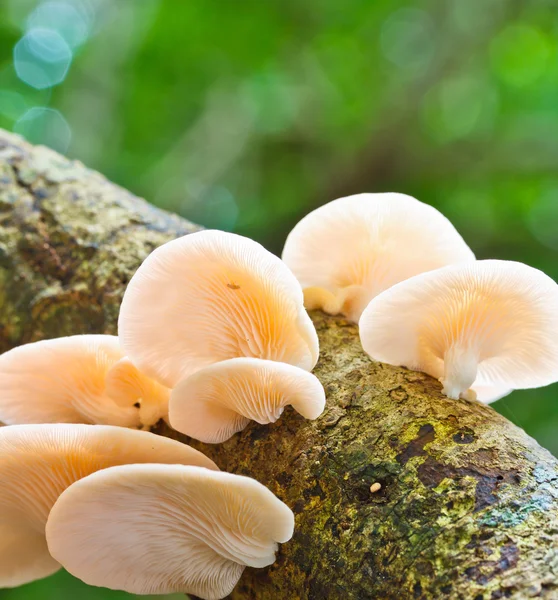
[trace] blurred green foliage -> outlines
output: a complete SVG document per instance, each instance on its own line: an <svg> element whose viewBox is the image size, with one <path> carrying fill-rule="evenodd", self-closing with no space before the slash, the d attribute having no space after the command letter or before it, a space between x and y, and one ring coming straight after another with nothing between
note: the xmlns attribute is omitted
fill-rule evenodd
<svg viewBox="0 0 558 600"><path fill-rule="evenodd" d="M256 239L278 254L289 228L310 209L337 197L363 191L398 191L408 193L441 209L454 223L480 258L496 257L524 261L558 279L558 16L551 0L280 0L229 2L222 0L54 0L5 0L0 6L0 125L81 160L154 203L207 226L236 231ZM558 455L558 389L557 385L541 390L516 392L493 406ZM125 595L81 587L63 574L51 579L0 595L1 599L80 597L121 597Z"/></svg>
<svg viewBox="0 0 558 600"><path fill-rule="evenodd" d="M122 592L87 586L64 571L61 571L51 577L14 589L0 590L0 599L5 600L129 600L137 597L146 600L189 600L184 594L175 594L163 596L135 596Z"/></svg>

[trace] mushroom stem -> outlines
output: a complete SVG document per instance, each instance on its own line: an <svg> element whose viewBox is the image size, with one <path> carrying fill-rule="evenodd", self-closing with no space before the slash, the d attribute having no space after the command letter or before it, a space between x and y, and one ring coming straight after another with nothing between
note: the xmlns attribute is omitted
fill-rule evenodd
<svg viewBox="0 0 558 600"><path fill-rule="evenodd" d="M334 293L324 288L318 287L309 287L304 290L304 305L307 310L312 310L319 309L330 315L344 314L350 321L358 322L359 316L367 305L373 295L362 285L351 285L346 287L340 288Z"/></svg>
<svg viewBox="0 0 558 600"><path fill-rule="evenodd" d="M342 308L342 299L330 291L320 287L309 287L304 290L304 305L307 310L313 310L320 309L331 315L336 315L340 313Z"/></svg>
<svg viewBox="0 0 558 600"><path fill-rule="evenodd" d="M461 397L469 400L474 399L474 392L470 389L477 377L478 363L478 353L469 347L457 344L452 346L445 352L444 359L444 376L439 379L443 386L443 393L448 397L455 400Z"/></svg>

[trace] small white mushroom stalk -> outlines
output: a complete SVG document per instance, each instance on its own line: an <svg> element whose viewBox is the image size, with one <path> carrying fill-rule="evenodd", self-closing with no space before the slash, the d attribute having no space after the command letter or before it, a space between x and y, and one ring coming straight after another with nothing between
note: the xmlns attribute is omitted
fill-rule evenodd
<svg viewBox="0 0 558 600"><path fill-rule="evenodd" d="M508 261L486 260L464 265L456 265L419 275L400 283L373 299L362 315L359 323L360 335L364 350L375 360L426 372L442 381L444 394L453 399L464 398L490 402L502 397L514 389L539 387L558 381L558 285L544 273L520 263Z"/></svg>
<svg viewBox="0 0 558 600"><path fill-rule="evenodd" d="M0 430L0 588L16 587L47 576L57 571L61 566L49 553L45 537L45 526L50 510L59 496L69 485L99 469L129 463L177 463L200 466L209 469L217 469L216 465L201 453L186 445L150 433L118 427L71 424L10 425Z"/></svg>
<svg viewBox="0 0 558 600"><path fill-rule="evenodd" d="M180 593L193 594L207 600L219 600L231 593L246 566L263 567L274 563L277 544L288 541L293 534L294 516L290 509L260 483L247 477L212 471L202 468L177 465L129 465L103 470L77 482L62 494L51 511L47 526L48 547L51 553L68 571L88 584L140 594L159 594Z"/></svg>
<svg viewBox="0 0 558 600"><path fill-rule="evenodd" d="M119 334L124 350L138 368L168 387L173 387L183 378L202 368L219 361L239 357L253 357L285 362L311 371L318 358L318 341L314 327L304 308L302 291L294 276L284 263L255 242L237 235L216 231L204 231L191 234L163 245L147 258L132 278L124 296L119 319Z"/></svg>
<svg viewBox="0 0 558 600"><path fill-rule="evenodd" d="M243 430L251 419L261 424L273 423L280 417L286 406L290 405L305 418L314 419L321 414L325 406L325 393L319 380L309 372L288 364L253 358L237 358L214 364L199 371L179 383L172 392L169 407L169 420L173 428L189 436L207 443L219 443L228 439L234 434Z"/></svg>
<svg viewBox="0 0 558 600"><path fill-rule="evenodd" d="M305 306L309 309L321 309L330 314L342 314L356 323L362 312L373 297L397 283L417 274L452 264L474 261L474 255L450 222L436 209L404 194L385 193L381 194L361 194L335 200L311 212L296 225L287 238L282 257L298 279L304 291Z"/></svg>

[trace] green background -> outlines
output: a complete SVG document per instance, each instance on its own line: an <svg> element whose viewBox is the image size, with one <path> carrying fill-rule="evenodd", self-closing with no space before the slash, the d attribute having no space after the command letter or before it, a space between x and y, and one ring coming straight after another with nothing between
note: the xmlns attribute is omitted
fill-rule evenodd
<svg viewBox="0 0 558 600"><path fill-rule="evenodd" d="M494 257L524 261L558 279L558 12L550 0L238 0L80 0L68 1L4 0L0 4L0 125L79 159L152 202L202 224L248 235L278 254L288 231L307 211L334 198L358 192L400 191L434 205L452 220L480 259ZM516 393L492 405L558 455L558 386ZM119 598L126 595L87 587L62 574L14 591L0 591L0 599Z"/></svg>

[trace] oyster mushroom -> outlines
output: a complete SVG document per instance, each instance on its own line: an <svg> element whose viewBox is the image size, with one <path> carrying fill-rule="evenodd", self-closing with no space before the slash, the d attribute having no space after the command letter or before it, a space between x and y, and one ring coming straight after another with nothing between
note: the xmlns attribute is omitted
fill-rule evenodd
<svg viewBox="0 0 558 600"><path fill-rule="evenodd" d="M108 372L105 379L106 394L119 406L125 409L132 407L138 410L138 417L142 426L147 429L155 425L159 420L168 418L168 405L170 393L170 389L162 385L155 380L145 375L138 370L128 357L124 357L114 364Z"/></svg>
<svg viewBox="0 0 558 600"><path fill-rule="evenodd" d="M167 414L169 391L136 369L128 359L124 357L117 337L109 335L76 335L30 343L14 348L0 356L0 421L6 424L52 423L57 422L116 425L126 427L149 427Z"/></svg>
<svg viewBox="0 0 558 600"><path fill-rule="evenodd" d="M128 463L176 463L199 466L208 469L218 469L211 460L187 445L146 432L111 426L72 424L36 424L30 425L17 425L0 428L0 550L0 587L15 587L47 576L57 571L61 566L49 553L45 537L45 526L50 510L61 493L74 482L100 469Z"/></svg>
<svg viewBox="0 0 558 600"><path fill-rule="evenodd" d="M476 398L475 389L479 389L479 395L485 403L501 397L513 389L540 387L558 381L558 285L544 273L521 263L509 261L485 260L462 265L454 265L416 276L387 290L372 300L359 321L360 338L365 351L375 360L426 372L443 382L443 393L452 398Z"/></svg>
<svg viewBox="0 0 558 600"><path fill-rule="evenodd" d="M277 544L288 541L293 534L294 518L292 511L269 490L251 478L186 465L130 465L105 469L82 479L68 488L56 502L49 516L46 531L50 552L68 571L88 584L140 594L160 594L179 593L194 594L206 600L218 600L231 593L246 566L263 567L274 563Z"/></svg>
<svg viewBox="0 0 558 600"><path fill-rule="evenodd" d="M286 406L290 405L305 418L316 419L325 408L325 392L319 380L309 372L289 364L253 358L237 358L220 362L202 369L179 383L172 392L169 407L169 420L173 428L191 437L207 443L218 443L229 439L233 434L243 430L251 420L264 424L276 422Z"/></svg>
<svg viewBox="0 0 558 600"><path fill-rule="evenodd" d="M433 207L404 194L392 193L355 195L335 200L309 213L292 230L285 243L282 258L298 279L304 291L305 306L309 309L321 309L330 314L342 314L356 323L362 312L371 299L391 286L414 275L455 263L471 262L476 258L449 220Z"/></svg>
<svg viewBox="0 0 558 600"><path fill-rule="evenodd" d="M253 357L285 362L311 371L318 358L318 343L316 331L304 308L302 291L294 276L282 261L253 241L238 235L216 231L200 231L167 243L155 250L143 263L132 278L125 292L119 318L119 336L125 352L139 369L171 389L183 378L202 368L218 361L239 357Z"/></svg>

